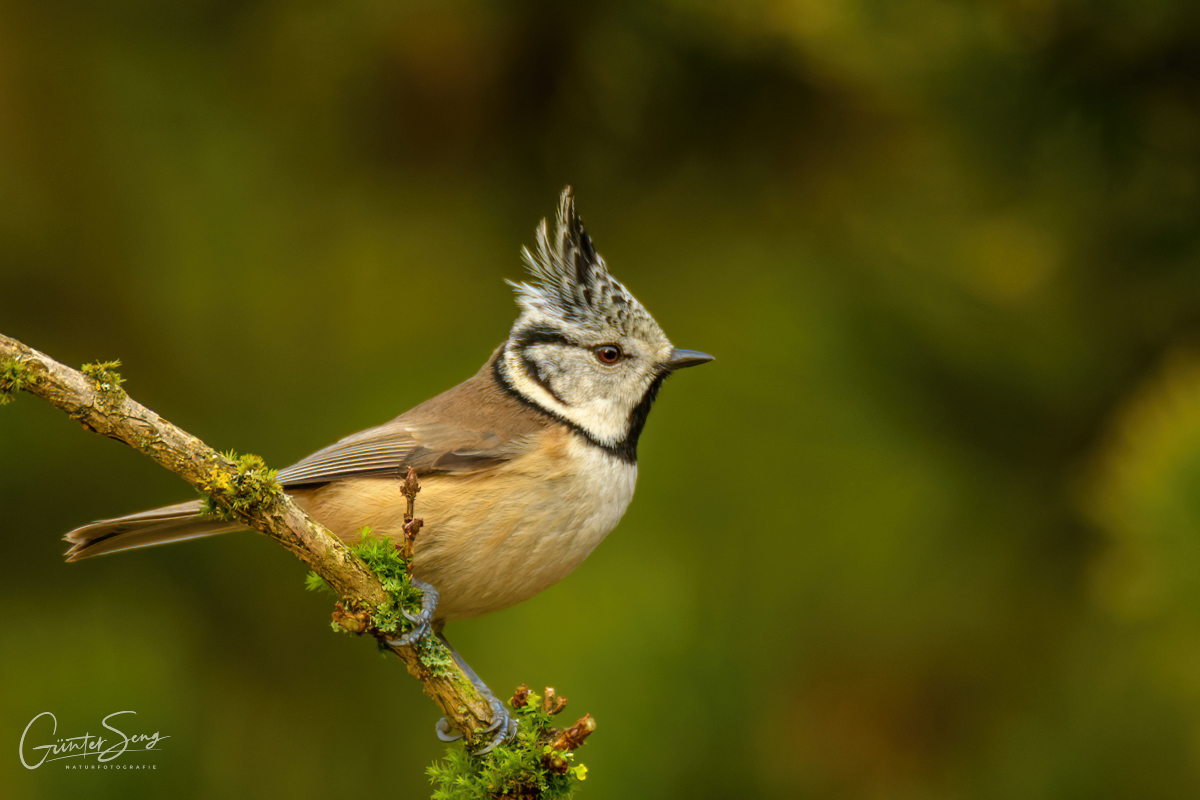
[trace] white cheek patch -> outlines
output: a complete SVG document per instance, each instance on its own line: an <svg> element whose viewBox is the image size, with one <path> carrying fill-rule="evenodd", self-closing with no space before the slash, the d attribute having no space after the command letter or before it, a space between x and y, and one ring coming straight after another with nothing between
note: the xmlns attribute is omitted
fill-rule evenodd
<svg viewBox="0 0 1200 800"><path fill-rule="evenodd" d="M610 401L596 399L584 405L570 408L562 416L588 433L597 441L607 445L615 445L623 440L628 430L628 413L618 408Z"/></svg>
<svg viewBox="0 0 1200 800"><path fill-rule="evenodd" d="M581 429L598 442L608 445L615 445L625 438L629 425L629 408L632 404L622 402L623 396L607 397L597 391L570 393L557 389L553 382L549 388L534 376L530 376L524 365L520 363L520 355L505 350L504 357L506 377L520 394L550 412ZM561 382L561 376L543 376L554 382L555 377Z"/></svg>

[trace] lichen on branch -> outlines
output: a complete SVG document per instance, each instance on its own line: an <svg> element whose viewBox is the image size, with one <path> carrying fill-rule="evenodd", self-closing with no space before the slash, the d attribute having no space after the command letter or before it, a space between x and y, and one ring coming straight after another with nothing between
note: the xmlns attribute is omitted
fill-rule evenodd
<svg viewBox="0 0 1200 800"><path fill-rule="evenodd" d="M0 360L0 406L13 402L14 394L34 382L37 378L30 370L24 361L18 357Z"/></svg>
<svg viewBox="0 0 1200 800"><path fill-rule="evenodd" d="M283 495L283 489L276 479L276 471L267 467L265 463L259 456L252 454L240 455L231 451L223 456L235 465L234 475L230 476L227 470L216 468L212 470L210 479L200 488L206 494L202 504L203 513L210 518L227 521L237 521L254 509L268 507Z"/></svg>
<svg viewBox="0 0 1200 800"><path fill-rule="evenodd" d="M83 365L81 370L92 382L99 391L107 395L113 395L120 391L125 379L115 369L121 365L120 359L103 362L94 362Z"/></svg>

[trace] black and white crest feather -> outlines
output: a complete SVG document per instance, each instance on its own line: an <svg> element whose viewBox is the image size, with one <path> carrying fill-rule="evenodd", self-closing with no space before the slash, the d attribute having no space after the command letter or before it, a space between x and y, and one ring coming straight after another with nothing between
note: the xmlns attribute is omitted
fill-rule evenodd
<svg viewBox="0 0 1200 800"><path fill-rule="evenodd" d="M571 189L567 187L561 196L553 238L544 219L538 229L535 249L522 251L533 278L527 283L514 284L521 312L496 363L496 378L515 396L571 426L588 440L632 464L643 419L666 372L672 345L648 311L609 272L603 259L598 255L575 210ZM616 361L600 361L597 348L612 346L620 355Z"/></svg>
<svg viewBox="0 0 1200 800"><path fill-rule="evenodd" d="M657 325L651 316L624 286L609 274L605 261L597 252L576 211L572 190L568 185L561 194L553 240L546 219L538 226L536 252L523 247L522 254L533 280L527 283L510 283L517 291L519 305L528 317L545 317L547 321L557 321L587 328L610 326L635 336L651 326L657 331Z"/></svg>

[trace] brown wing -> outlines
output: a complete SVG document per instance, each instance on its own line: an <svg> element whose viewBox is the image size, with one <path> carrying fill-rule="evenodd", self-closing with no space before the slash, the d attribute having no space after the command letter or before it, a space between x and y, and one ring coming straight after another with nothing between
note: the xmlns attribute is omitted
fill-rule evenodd
<svg viewBox="0 0 1200 800"><path fill-rule="evenodd" d="M437 473L467 474L488 469L528 451L533 437L527 434L508 439L493 431L465 429L452 423L443 424L415 422L406 424L402 419L349 436L281 471L277 477L284 486L316 484L354 477L401 475L411 466L420 474Z"/></svg>
<svg viewBox="0 0 1200 800"><path fill-rule="evenodd" d="M497 349L477 375L381 426L353 434L278 473L280 482L286 486L317 484L353 477L401 475L411 466L420 474L434 473L467 474L486 470L529 451L548 424L548 418L510 396L496 382L492 368L502 349Z"/></svg>

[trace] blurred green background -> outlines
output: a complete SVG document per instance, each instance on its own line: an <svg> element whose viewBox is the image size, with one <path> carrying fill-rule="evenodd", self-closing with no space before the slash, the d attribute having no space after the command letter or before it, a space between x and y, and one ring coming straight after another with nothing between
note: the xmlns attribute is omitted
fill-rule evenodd
<svg viewBox="0 0 1200 800"><path fill-rule="evenodd" d="M121 357L132 395L218 448L257 452L279 468L350 432L377 424L475 372L516 316L506 278L521 278L518 250L569 182L599 249L679 346L714 352L719 361L668 383L642 440L640 492L621 526L572 577L519 608L451 627L449 636L496 691L552 684L600 723L581 757L591 771L581 797L1024 798L1200 797L1200 11L1194 0L710 0L575 4L544 2L197 2L0 0L0 329L69 363ZM0 605L0 794L7 798L427 796L437 711L398 664L328 629L329 599L304 592L302 565L259 536L236 535L66 565L59 536L80 523L191 497L180 480L30 397L0 411ZM169 737L152 773L24 770L12 752L28 719L49 709L72 736L123 708Z"/></svg>

